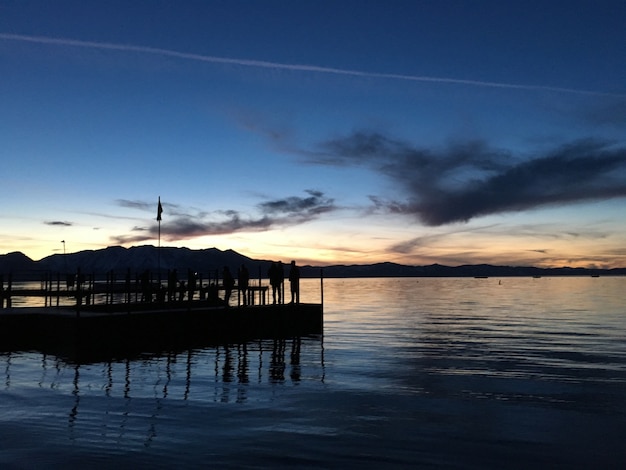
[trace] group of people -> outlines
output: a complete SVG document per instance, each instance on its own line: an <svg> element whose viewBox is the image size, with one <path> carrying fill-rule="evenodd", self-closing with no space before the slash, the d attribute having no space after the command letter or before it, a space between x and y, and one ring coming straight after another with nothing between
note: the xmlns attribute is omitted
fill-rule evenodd
<svg viewBox="0 0 626 470"><path fill-rule="evenodd" d="M284 291L283 287L285 278L283 263L279 261L277 262L272 262L267 274L272 288L272 295L273 303L284 303ZM290 283L291 303L299 303L299 288L300 272L298 267L294 261L291 261L288 277Z"/></svg>
<svg viewBox="0 0 626 470"><path fill-rule="evenodd" d="M239 291L242 293L244 306L248 304L249 273L249 272L244 263L239 268L237 274L237 283ZM224 266L222 274L222 278L223 286L225 291L224 302L228 307L233 288L235 285L235 280L228 266Z"/></svg>
<svg viewBox="0 0 626 470"><path fill-rule="evenodd" d="M272 263L267 273L272 291L272 295L273 303L284 303L284 291L283 287L285 279L284 269L281 261ZM300 271L295 261L291 261L288 277L290 283L291 303L300 303L299 295L300 291L299 285L300 275ZM243 297L243 305L248 305L249 272L244 263L239 268L237 274L237 286ZM222 274L222 281L225 292L224 301L228 306L235 283L235 280L228 266L224 266Z"/></svg>
<svg viewBox="0 0 626 470"><path fill-rule="evenodd" d="M183 301L186 294L188 300L192 300L197 287L198 279L198 274L188 269L187 281L179 279L177 269L168 270L167 281L167 287L162 285L161 300L176 301ZM242 295L243 305L249 305L249 288L250 276L246 265L242 264L237 271L237 283L228 266L224 266L222 273L222 286L224 290L224 302L228 307L235 284ZM272 299L274 304L280 304L285 303L284 294L285 270L282 261L272 262L267 274L272 291ZM295 261L291 261L287 278L290 284L291 303L299 303L300 283L300 271ZM141 277L143 289L144 301L149 301L151 284L150 279L150 274L147 270ZM219 288L216 283L211 283L207 290L208 298L218 300L217 293Z"/></svg>
<svg viewBox="0 0 626 470"><path fill-rule="evenodd" d="M178 291L178 300L182 302L186 293L189 300L192 300L195 292L198 279L197 273L190 269L188 269L187 278L187 282L178 279L177 269L168 270L167 287L167 298L170 302L176 299L176 295Z"/></svg>

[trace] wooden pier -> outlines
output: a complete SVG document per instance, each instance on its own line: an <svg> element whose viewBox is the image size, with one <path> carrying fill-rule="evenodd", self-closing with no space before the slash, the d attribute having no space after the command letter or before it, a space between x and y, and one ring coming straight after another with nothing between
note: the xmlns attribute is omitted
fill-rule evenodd
<svg viewBox="0 0 626 470"><path fill-rule="evenodd" d="M126 280L119 280L108 272L105 279L97 281L95 275L72 275L62 282L61 276L47 274L39 281L31 281L31 284L39 284L38 288L15 285L10 274L5 282L5 276L0 275L0 309L13 306L14 299L29 297L43 299L43 306L61 306L68 303L66 299L74 298L77 307L99 303L113 304L126 303L176 301L199 299L215 299L227 289L215 280L204 285L201 277L192 284L187 280L173 288L162 282L151 279L146 282L141 281L138 275L132 278L128 274ZM235 285L232 289L238 305L266 304L269 286L262 285L260 278L257 283L250 283L244 290ZM280 290L284 293L284 285Z"/></svg>
<svg viewBox="0 0 626 470"><path fill-rule="evenodd" d="M202 305L199 300L196 305L178 309L164 308L138 309L129 313L116 311L83 311L78 317L74 309L60 308L16 308L6 309L0 313L0 351L17 351L36 350L52 354L74 357L89 356L100 356L110 358L123 357L129 354L196 347L265 338L279 338L323 334L323 310L321 304L287 304L228 308Z"/></svg>
<svg viewBox="0 0 626 470"><path fill-rule="evenodd" d="M243 293L235 287L233 292L236 305L227 305L221 297L223 286L213 285L210 293L200 284L195 292L188 292L186 299L169 298L162 285L152 286L149 291L134 283L88 283L75 285L73 289L61 289L60 283L44 284L41 289L16 288L9 283L0 290L0 352L35 350L71 358L98 357L106 359L126 357L130 354L135 354L269 338L281 338L323 334L323 303L279 303L268 303L266 298L268 286L258 285L245 290L246 299L243 303ZM15 306L12 300L20 296L45 299L42 306ZM64 299L66 304L61 306L58 299Z"/></svg>

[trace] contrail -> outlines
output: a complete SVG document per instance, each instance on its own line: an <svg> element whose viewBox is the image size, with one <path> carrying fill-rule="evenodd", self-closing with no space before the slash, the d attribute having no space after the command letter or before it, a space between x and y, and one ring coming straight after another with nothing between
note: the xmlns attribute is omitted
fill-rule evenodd
<svg viewBox="0 0 626 470"><path fill-rule="evenodd" d="M370 72L302 64L288 64L266 61L220 57L181 52L172 50L142 46L87 41L59 38L0 33L0 39L54 45L118 51L134 52L171 57L188 60L217 64L228 64L248 67L277 69L369 78L375 78L407 81L452 84L484 87L539 91L545 91L583 95L608 96L613 97L626 98L626 94L620 94L596 91L537 85L530 85L473 80L439 77Z"/></svg>

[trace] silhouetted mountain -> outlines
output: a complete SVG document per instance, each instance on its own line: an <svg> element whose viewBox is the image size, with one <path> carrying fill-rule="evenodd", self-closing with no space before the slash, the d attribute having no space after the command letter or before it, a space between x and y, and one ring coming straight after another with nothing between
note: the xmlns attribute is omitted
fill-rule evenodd
<svg viewBox="0 0 626 470"><path fill-rule="evenodd" d="M37 263L22 253L20 252L14 252L3 255L0 255L0 274L3 273L19 272L30 271L37 268Z"/></svg>
<svg viewBox="0 0 626 470"><path fill-rule="evenodd" d="M216 248L193 250L186 248L143 246L127 248L116 246L97 250L89 250L65 255L57 254L44 258L37 263L40 269L55 272L75 272L79 266L84 273L104 273L111 271L122 273L129 269L133 272L139 272L147 269L156 272L160 269L164 273L169 269L177 269L179 273L186 273L189 269L196 272L201 272L207 275L228 266L234 272L244 262L253 276L258 276L258 267L269 266L269 262L253 260L232 250L223 251Z"/></svg>
<svg viewBox="0 0 626 470"><path fill-rule="evenodd" d="M39 261L34 261L18 251L0 256L0 274L12 273L16 276L35 278L43 272L62 273L74 273L80 267L83 272L101 275L113 270L120 276L129 269L133 274L148 269L155 273L160 267L164 280L167 269L177 269L180 276L185 276L188 269L201 273L206 277L214 277L217 270L221 273L224 266L228 266L235 275L240 264L246 264L252 278L266 277L271 261L265 260L255 260L231 250L222 251L216 248L193 250L186 248L143 246L127 248L116 246L98 250L88 250L75 253L51 255ZM486 264L451 267L437 264L425 266L411 266L386 262L367 265L335 265L323 267L324 276L330 278L353 277L496 277L519 276L612 275L626 275L626 268L611 269L555 268L496 266ZM301 277L319 277L321 267L309 266L301 266ZM285 274L288 274L288 264L285 264Z"/></svg>

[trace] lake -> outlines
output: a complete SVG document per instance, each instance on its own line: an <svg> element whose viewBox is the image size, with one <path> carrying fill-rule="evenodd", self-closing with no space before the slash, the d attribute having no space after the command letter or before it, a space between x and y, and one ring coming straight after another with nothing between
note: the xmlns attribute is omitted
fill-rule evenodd
<svg viewBox="0 0 626 470"><path fill-rule="evenodd" d="M171 351L100 363L76 364L35 351L0 353L0 467L5 468L201 468L495 468L622 468L626 463L626 283L625 277L559 277L553 278L461 278L325 279L324 284L325 321L324 336L253 341L245 344L211 345L201 349ZM302 301L319 302L319 280L302 280Z"/></svg>

